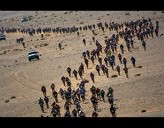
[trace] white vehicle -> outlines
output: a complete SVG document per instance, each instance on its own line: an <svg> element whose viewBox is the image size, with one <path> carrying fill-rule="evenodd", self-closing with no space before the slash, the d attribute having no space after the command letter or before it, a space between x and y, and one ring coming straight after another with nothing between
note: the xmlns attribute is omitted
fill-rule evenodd
<svg viewBox="0 0 164 128"><path fill-rule="evenodd" d="M0 42L2 40L6 40L6 36L4 34L0 33Z"/></svg>
<svg viewBox="0 0 164 128"><path fill-rule="evenodd" d="M28 60L31 61L32 59L36 59L39 60L39 56L40 56L39 52L35 51L36 50L32 50L28 52Z"/></svg>

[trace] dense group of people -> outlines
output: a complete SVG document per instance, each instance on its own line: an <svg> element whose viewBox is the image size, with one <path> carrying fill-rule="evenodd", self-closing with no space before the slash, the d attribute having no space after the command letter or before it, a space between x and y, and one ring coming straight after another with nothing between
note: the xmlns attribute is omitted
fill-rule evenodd
<svg viewBox="0 0 164 128"><path fill-rule="evenodd" d="M36 29L32 28L5 28L1 27L0 32L5 33L3 32L10 33L14 33L18 32L24 34L28 34L33 37L36 34L41 34L42 39L44 33L55 33L59 34L76 33L79 38L81 32L90 31L93 33L92 40L97 48L93 49L88 49L82 52L82 54L84 61L79 65L78 69L73 69L69 65L66 70L69 76L62 76L61 80L63 84L67 89L63 89L61 86L59 91L54 87L56 86L53 82L50 87L52 91L52 95L54 99L53 103L50 105L49 98L47 95L46 87L43 85L41 88L44 98L39 97L38 103L40 106L42 112L45 112L45 106L47 109L51 109L51 116L56 117L86 117L86 114L83 109L81 105L86 99L86 93L87 91L85 87L86 82L83 80L84 74L89 69L90 65L94 65L96 73L96 75L94 71L88 72L93 85L90 89L90 95L91 93L90 101L93 107L90 111L92 111L92 117L99 117L98 110L99 109L98 105L100 102L102 103L106 102L105 97L109 98L108 99L109 105L109 110L112 116L112 117L116 117L116 111L117 107L113 104L115 100L113 94L114 91L112 87L109 87L107 91L102 88L96 87L96 82L95 75L100 76L102 75L106 76L107 79L111 77L110 70L116 72L120 77L121 73L121 65L125 67L122 69L125 73L126 78L129 78L129 73L127 64L130 60L135 69L137 60L133 55L129 61L124 56L126 50L125 49L126 47L128 52L133 52L135 43L135 38L140 41L142 46L145 51L147 50L147 45L146 40L151 37L153 38L155 33L156 37L160 36L159 35L159 23L160 22L156 21L154 26L151 19L146 19L142 18L144 19L139 20L121 23L110 22L110 23L105 22L104 24L101 22L97 23L97 28L96 28L96 24L86 25L78 27L72 26L74 27L61 28L63 27L49 28L40 28L40 27ZM96 33L96 29L98 29L104 33L108 30L112 32L115 31L116 33L111 35L111 37L104 37L104 43L100 43L95 37ZM72 89L72 83L70 79L73 75L76 80L82 79L81 80L76 89ZM64 102L64 108L65 112L62 116L61 111L61 107L63 107L59 105L59 94ZM81 42L84 44L84 47L87 47L88 42L84 37ZM18 43L22 43L24 40L24 38L17 38L16 41ZM62 44L59 42L58 46L61 51L62 49ZM124 40L125 44L119 42L120 40ZM118 58L118 63L116 63L117 61ZM117 51L120 50L120 52Z"/></svg>
<svg viewBox="0 0 164 128"><path fill-rule="evenodd" d="M51 113L53 117L62 117L60 111L61 107L57 104L58 102L58 92L61 96L61 97L65 102L64 106L65 112L63 117L87 117L83 109L80 104L86 100L86 95L85 82L83 79L84 73L84 69L89 70L90 65L94 65L98 76L104 75L108 78L110 78L110 71L109 67L111 67L111 70L116 71L119 77L122 74L120 65L124 66L123 70L125 73L126 78L129 78L128 68L127 64L130 60L133 67L136 68L136 59L133 55L128 62L127 58L123 57L125 51L125 47L123 43L119 44L119 40L123 39L126 44L127 51L130 52L134 49L134 43L135 45L134 38L136 38L143 43L141 44L146 52L146 40L150 37L154 38L154 32L158 38L159 28L159 24L157 20L155 27L150 19L143 19L139 20L127 22L121 24L113 22L107 24L106 21L104 26L101 22L97 24L98 29L102 30L104 32L105 29L109 29L109 31L116 31L116 34L112 34L111 38L105 37L103 45L95 38L94 34L95 36L96 25L90 25L78 28L74 27L74 32L78 32L77 34L79 37L79 30L82 31L82 30L87 31L87 29L91 30L93 34L92 39L96 47L96 49L87 50L82 52L82 54L84 61L80 64L78 69L73 69L68 66L66 70L69 76L62 76L61 79L63 85L68 88L65 90L60 88L59 92L55 91L55 88L52 89L52 93L55 98L55 100L52 105L52 109ZM111 87L108 88L107 93L101 88L95 86L96 82L95 75L96 75L92 70L89 75L93 85L90 89L91 96L90 101L93 107L92 113L92 117L99 117L98 110L99 109L98 104L101 103L106 102L105 97L107 97L110 106L109 110L112 116L112 117L116 117L116 111L117 107L114 104L113 88ZM81 81L78 85L77 89L72 89L72 84L70 78L72 76L74 76L76 80L81 79ZM87 46L87 42L84 37L82 41L85 47ZM67 30L63 29L58 29L62 32L58 31L61 33ZM73 104L75 108L71 111L70 109ZM58 44L60 51L61 49L61 44ZM115 63L117 58L119 63ZM44 107L41 107L42 112ZM47 106L47 102L44 100ZM117 50L120 49L120 52Z"/></svg>

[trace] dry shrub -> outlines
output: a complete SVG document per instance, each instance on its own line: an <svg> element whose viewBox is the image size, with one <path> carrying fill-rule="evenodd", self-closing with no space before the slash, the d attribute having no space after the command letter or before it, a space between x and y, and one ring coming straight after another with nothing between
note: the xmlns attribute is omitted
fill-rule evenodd
<svg viewBox="0 0 164 128"><path fill-rule="evenodd" d="M114 78L119 76L117 75L115 75L115 74L110 77Z"/></svg>

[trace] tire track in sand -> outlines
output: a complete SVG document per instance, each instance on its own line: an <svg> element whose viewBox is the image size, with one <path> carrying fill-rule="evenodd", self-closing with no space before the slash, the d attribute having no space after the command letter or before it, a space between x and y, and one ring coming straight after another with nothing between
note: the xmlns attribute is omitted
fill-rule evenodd
<svg viewBox="0 0 164 128"><path fill-rule="evenodd" d="M33 91L41 92L40 91L39 89L41 88L36 88L34 87L38 87L37 84L31 81L30 81L27 79L18 74L18 72L13 72L15 73L11 72L13 73L8 74L10 73L5 74L5 77L7 77L12 80L13 80L19 84L20 85ZM27 86L30 85L32 86Z"/></svg>

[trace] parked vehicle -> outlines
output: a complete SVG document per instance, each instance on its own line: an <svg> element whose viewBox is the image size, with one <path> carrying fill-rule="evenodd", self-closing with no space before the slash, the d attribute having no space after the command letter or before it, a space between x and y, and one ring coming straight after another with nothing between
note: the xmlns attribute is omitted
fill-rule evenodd
<svg viewBox="0 0 164 128"><path fill-rule="evenodd" d="M30 50L28 53L28 60L31 61L32 59L36 59L39 60L39 56L40 56L39 52L38 52L34 50Z"/></svg>
<svg viewBox="0 0 164 128"><path fill-rule="evenodd" d="M2 40L6 40L6 36L4 34L0 34L0 42Z"/></svg>

